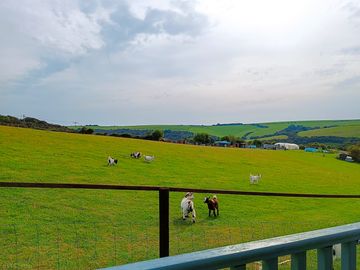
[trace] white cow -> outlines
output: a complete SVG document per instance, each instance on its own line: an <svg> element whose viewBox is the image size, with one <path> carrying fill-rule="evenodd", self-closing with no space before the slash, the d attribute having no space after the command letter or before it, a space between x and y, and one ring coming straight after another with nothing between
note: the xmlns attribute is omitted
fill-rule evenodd
<svg viewBox="0 0 360 270"><path fill-rule="evenodd" d="M258 184L258 183L261 178L261 174L257 175L254 175L250 174L250 184Z"/></svg>
<svg viewBox="0 0 360 270"><path fill-rule="evenodd" d="M180 205L182 210L182 216L183 220L184 220L189 217L190 214L192 214L192 222L195 223L196 215L196 214L193 201L194 197L192 192L187 192L185 196L182 200Z"/></svg>

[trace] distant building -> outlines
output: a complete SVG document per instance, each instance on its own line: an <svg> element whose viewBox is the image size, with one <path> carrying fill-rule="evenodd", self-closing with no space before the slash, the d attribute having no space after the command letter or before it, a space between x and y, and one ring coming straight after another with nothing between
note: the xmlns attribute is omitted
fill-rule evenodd
<svg viewBox="0 0 360 270"><path fill-rule="evenodd" d="M276 148L274 144L263 144L263 149L275 150Z"/></svg>
<svg viewBox="0 0 360 270"><path fill-rule="evenodd" d="M349 154L343 152L339 154L338 159L343 160L345 160L348 155Z"/></svg>
<svg viewBox="0 0 360 270"><path fill-rule="evenodd" d="M299 146L297 144L287 143L276 143L275 146L276 149L279 150L299 150Z"/></svg>
<svg viewBox="0 0 360 270"><path fill-rule="evenodd" d="M238 142L240 143L235 143L234 146L240 148L246 148L246 143L244 142Z"/></svg>
<svg viewBox="0 0 360 270"><path fill-rule="evenodd" d="M232 144L228 141L216 141L215 140L214 145L222 147L227 147L231 145Z"/></svg>
<svg viewBox="0 0 360 270"><path fill-rule="evenodd" d="M307 152L318 152L318 149L311 147L307 147L309 148L305 148L304 151Z"/></svg>
<svg viewBox="0 0 360 270"><path fill-rule="evenodd" d="M254 149L258 148L255 146L257 145L248 145L247 148Z"/></svg>

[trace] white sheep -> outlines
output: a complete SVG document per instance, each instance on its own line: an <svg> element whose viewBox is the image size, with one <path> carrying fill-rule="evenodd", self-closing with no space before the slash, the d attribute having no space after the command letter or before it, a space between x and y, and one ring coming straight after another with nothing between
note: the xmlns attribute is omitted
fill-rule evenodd
<svg viewBox="0 0 360 270"><path fill-rule="evenodd" d="M148 162L152 162L155 158L155 156L153 156L145 155L144 158L145 161Z"/></svg>

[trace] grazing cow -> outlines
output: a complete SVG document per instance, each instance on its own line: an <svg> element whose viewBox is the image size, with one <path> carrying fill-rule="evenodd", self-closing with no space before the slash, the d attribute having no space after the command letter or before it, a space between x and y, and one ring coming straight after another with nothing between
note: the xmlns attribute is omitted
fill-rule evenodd
<svg viewBox="0 0 360 270"><path fill-rule="evenodd" d="M118 160L117 159L113 159L113 158L109 156L108 159L108 166L111 166L117 164Z"/></svg>
<svg viewBox="0 0 360 270"><path fill-rule="evenodd" d="M192 222L195 223L196 215L196 214L193 201L194 197L192 192L187 192L183 199L182 200L180 205L182 210L182 216L183 220L184 220L189 217L190 214L192 214Z"/></svg>
<svg viewBox="0 0 360 270"><path fill-rule="evenodd" d="M254 175L250 174L250 184L258 184L258 183L261 178L261 174L257 175Z"/></svg>
<svg viewBox="0 0 360 270"><path fill-rule="evenodd" d="M204 199L204 203L208 203L207 204L209 211L209 218L211 215L211 211L213 211L214 217L218 216L219 214L218 201L216 195L214 195L212 199L211 199L209 195L209 197L205 197Z"/></svg>
<svg viewBox="0 0 360 270"><path fill-rule="evenodd" d="M152 162L155 158L155 156L153 156L145 155L144 158L145 161L148 162Z"/></svg>
<svg viewBox="0 0 360 270"><path fill-rule="evenodd" d="M137 159L141 158L142 154L141 152L134 152L130 154L131 157Z"/></svg>

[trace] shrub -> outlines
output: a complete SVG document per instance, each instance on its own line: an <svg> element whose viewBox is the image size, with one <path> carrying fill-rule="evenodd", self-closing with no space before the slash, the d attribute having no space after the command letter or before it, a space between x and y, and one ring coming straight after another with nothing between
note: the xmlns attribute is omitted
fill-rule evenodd
<svg viewBox="0 0 360 270"><path fill-rule="evenodd" d="M354 145L350 147L349 148L349 153L350 155L355 161L360 162L360 144L356 144L358 145Z"/></svg>
<svg viewBox="0 0 360 270"><path fill-rule="evenodd" d="M162 138L163 138L164 133L162 133L164 132L160 130L157 130L153 131L151 135L152 139L153 140L158 141Z"/></svg>
<svg viewBox="0 0 360 270"><path fill-rule="evenodd" d="M206 144L208 144L212 142L212 140L209 134L205 133L199 133L195 135L193 139L195 143Z"/></svg>
<svg viewBox="0 0 360 270"><path fill-rule="evenodd" d="M95 131L94 130L90 128L82 127L79 131L79 133L84 134L91 134Z"/></svg>

